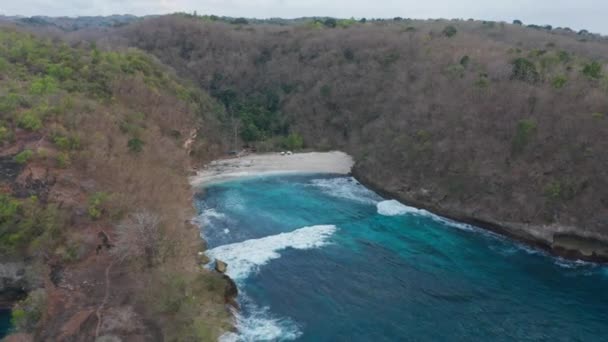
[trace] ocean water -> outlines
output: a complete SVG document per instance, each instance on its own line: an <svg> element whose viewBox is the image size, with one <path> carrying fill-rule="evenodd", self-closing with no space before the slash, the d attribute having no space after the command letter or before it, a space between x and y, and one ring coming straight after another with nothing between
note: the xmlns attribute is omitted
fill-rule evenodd
<svg viewBox="0 0 608 342"><path fill-rule="evenodd" d="M11 327L11 311L9 310L4 309L0 309L0 339L1 339L7 335L10 331Z"/></svg>
<svg viewBox="0 0 608 342"><path fill-rule="evenodd" d="M197 196L198 220L204 228L202 234L209 244L208 256L228 262L228 273L239 286L241 311L235 312L238 334L223 335L223 340L254 341L599 341L608 339L608 268L600 265L555 258L480 229L441 218L428 212L385 200L348 177L309 175L254 178L213 185Z"/></svg>

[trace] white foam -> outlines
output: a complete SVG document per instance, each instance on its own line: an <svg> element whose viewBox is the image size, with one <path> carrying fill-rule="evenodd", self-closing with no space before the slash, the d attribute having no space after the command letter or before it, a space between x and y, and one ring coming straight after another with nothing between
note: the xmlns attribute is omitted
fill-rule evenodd
<svg viewBox="0 0 608 342"><path fill-rule="evenodd" d="M337 178L330 178L316 179L312 180L310 184L320 189L325 194L335 197L347 199L362 203L371 204L377 204L381 199L377 194L363 186L353 177L339 177Z"/></svg>
<svg viewBox="0 0 608 342"><path fill-rule="evenodd" d="M432 213L426 210L404 205L396 200L386 200L376 204L378 214L385 216L399 216L411 214L428 217L436 221L455 228L468 231L477 231L481 233L493 235L492 232L477 228L468 224L457 222Z"/></svg>
<svg viewBox="0 0 608 342"><path fill-rule="evenodd" d="M428 211L404 205L396 200L388 200L377 203L377 210L380 215L387 216L398 216L408 214L415 214L427 216L431 214Z"/></svg>
<svg viewBox="0 0 608 342"><path fill-rule="evenodd" d="M269 311L268 307L258 308L246 298L244 303L248 314L244 315L237 310L232 310L236 328L239 332L229 332L224 334L219 338L219 342L256 341L278 341L294 340L303 335L295 322L288 318L275 318ZM240 294L239 296L247 296Z"/></svg>
<svg viewBox="0 0 608 342"><path fill-rule="evenodd" d="M555 257L554 260L555 260L555 264L560 267L569 269L586 268L594 268L599 266L599 264L591 262L580 260L568 260L561 257Z"/></svg>
<svg viewBox="0 0 608 342"><path fill-rule="evenodd" d="M333 225L317 225L319 226L304 227L291 232L274 235L258 239L254 239L236 243L220 246L207 251L206 254L212 259L220 259L228 264L227 274L235 281L243 280L271 260L281 257L278 251L290 248L303 250L321 247L327 244L330 237L338 228Z"/></svg>

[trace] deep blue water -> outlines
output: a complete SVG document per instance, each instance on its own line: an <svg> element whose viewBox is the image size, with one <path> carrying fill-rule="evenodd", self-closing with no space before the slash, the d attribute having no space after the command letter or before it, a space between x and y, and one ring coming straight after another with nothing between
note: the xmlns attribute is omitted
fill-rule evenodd
<svg viewBox="0 0 608 342"><path fill-rule="evenodd" d="M4 337L9 333L11 326L10 319L11 321L11 312L10 310L0 309L0 340Z"/></svg>
<svg viewBox="0 0 608 342"><path fill-rule="evenodd" d="M241 292L239 299L242 307L237 323L240 340L365 341L599 341L608 339L608 268L598 265L557 259L480 229L442 219L429 213L386 201L347 177L304 175L259 178L229 182L208 187L196 200L205 237L210 245L209 255L228 262L230 275L235 279Z"/></svg>

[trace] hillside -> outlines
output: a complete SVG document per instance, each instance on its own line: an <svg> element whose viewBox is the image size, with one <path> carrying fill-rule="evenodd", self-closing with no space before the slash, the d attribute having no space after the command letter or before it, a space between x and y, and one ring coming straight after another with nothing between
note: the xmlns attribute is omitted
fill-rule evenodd
<svg viewBox="0 0 608 342"><path fill-rule="evenodd" d="M225 296L229 284L221 275L200 269L197 253L204 249L197 228L189 223L193 216L192 191L187 181L191 161L215 157L220 150L217 129L218 105L206 95L183 82L147 54L133 49L118 51L103 50L87 43L69 45L59 40L44 39L3 26L0 31L0 246L3 306L22 298L13 310L13 322L18 333L27 340L46 341L89 341L98 338L131 340L172 341L214 339L231 327Z"/></svg>
<svg viewBox="0 0 608 342"><path fill-rule="evenodd" d="M318 149L343 149L356 156L356 176L378 190L436 212L490 228L568 256L605 260L608 256L608 154L608 96L608 74L605 68L608 46L602 39L587 39L584 32L577 34L565 29L553 30L490 22L394 20L361 23L350 20L317 22L287 26L216 22L212 18L176 15L140 21L98 40L106 44L125 44L146 50L194 81L225 105L233 131L238 131L243 143L264 150L285 146Z"/></svg>

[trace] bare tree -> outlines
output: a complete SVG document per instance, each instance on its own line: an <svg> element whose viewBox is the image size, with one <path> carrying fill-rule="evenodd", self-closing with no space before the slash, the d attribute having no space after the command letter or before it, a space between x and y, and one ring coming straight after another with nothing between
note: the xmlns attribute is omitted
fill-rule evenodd
<svg viewBox="0 0 608 342"><path fill-rule="evenodd" d="M156 214L146 210L142 210L132 214L117 227L117 237L115 245L111 252L122 262L128 258L144 258L149 267L153 266L156 258L158 257L162 235L160 224L160 218Z"/></svg>

